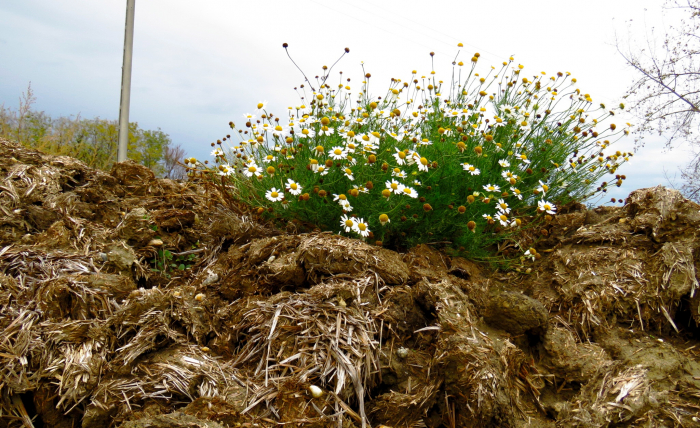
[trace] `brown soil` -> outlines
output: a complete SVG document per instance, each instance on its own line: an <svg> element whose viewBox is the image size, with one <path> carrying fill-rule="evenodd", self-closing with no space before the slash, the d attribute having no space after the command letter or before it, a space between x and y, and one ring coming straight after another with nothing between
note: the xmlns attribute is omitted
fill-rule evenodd
<svg viewBox="0 0 700 428"><path fill-rule="evenodd" d="M90 169L73 158L48 156L0 139L0 426L69 427L419 427L700 427L700 293L697 276L700 253L700 206L663 187L633 191L622 208L568 206L546 225L546 238L534 244L541 257L519 271L503 272L421 245L403 254L328 233L298 233L295 223L280 231L243 212L219 189L207 184L156 179L149 170L132 162L117 164L110 173ZM164 248L175 255L162 270L153 269Z"/></svg>

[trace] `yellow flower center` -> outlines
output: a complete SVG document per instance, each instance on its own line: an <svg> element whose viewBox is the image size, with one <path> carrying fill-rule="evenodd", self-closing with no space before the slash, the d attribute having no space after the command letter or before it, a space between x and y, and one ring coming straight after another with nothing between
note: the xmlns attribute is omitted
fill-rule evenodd
<svg viewBox="0 0 700 428"><path fill-rule="evenodd" d="M335 149L334 152L335 155L340 155L342 154L342 150L340 149Z"/></svg>
<svg viewBox="0 0 700 428"><path fill-rule="evenodd" d="M308 129L304 129L300 132L302 132L302 134L307 135L309 134L309 130Z"/></svg>
<svg viewBox="0 0 700 428"><path fill-rule="evenodd" d="M346 174L352 174L352 171L348 168L346 168L345 171Z"/></svg>
<svg viewBox="0 0 700 428"><path fill-rule="evenodd" d="M352 227L354 223L353 222L351 219L347 219L345 222L345 225L348 227Z"/></svg>
<svg viewBox="0 0 700 428"><path fill-rule="evenodd" d="M411 193L411 189L409 188L405 188L403 189L404 193L405 193L410 195Z"/></svg>
<svg viewBox="0 0 700 428"><path fill-rule="evenodd" d="M394 182L393 181L390 185L390 187L394 190L396 190L398 188L398 184Z"/></svg>
<svg viewBox="0 0 700 428"><path fill-rule="evenodd" d="M362 223L358 223L358 229L362 230L360 231L365 231L367 227L366 224Z"/></svg>
<svg viewBox="0 0 700 428"><path fill-rule="evenodd" d="M389 220L388 215L384 214L381 214L379 217L380 222L384 223L388 221Z"/></svg>
<svg viewBox="0 0 700 428"><path fill-rule="evenodd" d="M363 141L369 141L369 137L367 135L363 135L362 138Z"/></svg>
<svg viewBox="0 0 700 428"><path fill-rule="evenodd" d="M257 171L257 168L253 166L250 166L248 169L249 172L253 173Z"/></svg>
<svg viewBox="0 0 700 428"><path fill-rule="evenodd" d="M402 151L398 153L399 158L401 159L405 159L406 155L403 151Z"/></svg>
<svg viewBox="0 0 700 428"><path fill-rule="evenodd" d="M477 169L473 166L471 166L470 165L469 170L473 172L474 171Z"/></svg>
<svg viewBox="0 0 700 428"><path fill-rule="evenodd" d="M551 205L547 204L544 205L545 210L550 210L552 209Z"/></svg>
<svg viewBox="0 0 700 428"><path fill-rule="evenodd" d="M340 200L345 200L347 199L346 195L342 194L340 194L339 197Z"/></svg>
<svg viewBox="0 0 700 428"><path fill-rule="evenodd" d="M527 160L527 156L525 154L521 154L523 155L520 155L520 158L523 160Z"/></svg>
<svg viewBox="0 0 700 428"><path fill-rule="evenodd" d="M273 198L277 198L279 196L278 192L271 192L271 195L269 195Z"/></svg>
<svg viewBox="0 0 700 428"><path fill-rule="evenodd" d="M262 109L264 105L263 103L258 103L257 106L258 109Z"/></svg>
<svg viewBox="0 0 700 428"><path fill-rule="evenodd" d="M320 145L316 147L316 151L320 153L324 151L324 150L323 146L320 146Z"/></svg>
<svg viewBox="0 0 700 428"><path fill-rule="evenodd" d="M505 221L507 220L507 217L506 216L502 214L502 215L499 216L500 220Z"/></svg>
<svg viewBox="0 0 700 428"><path fill-rule="evenodd" d="M290 185L290 189L295 190L299 189L298 188L298 185L295 183L291 183Z"/></svg>
<svg viewBox="0 0 700 428"><path fill-rule="evenodd" d="M423 158L420 158L420 161L422 165L428 165L428 161L425 157L421 157Z"/></svg>
<svg viewBox="0 0 700 428"><path fill-rule="evenodd" d="M284 129L280 126L278 124L275 128L276 131L281 131Z"/></svg>
<svg viewBox="0 0 700 428"><path fill-rule="evenodd" d="M503 203L498 205L503 209L505 209L509 206L507 204Z"/></svg>

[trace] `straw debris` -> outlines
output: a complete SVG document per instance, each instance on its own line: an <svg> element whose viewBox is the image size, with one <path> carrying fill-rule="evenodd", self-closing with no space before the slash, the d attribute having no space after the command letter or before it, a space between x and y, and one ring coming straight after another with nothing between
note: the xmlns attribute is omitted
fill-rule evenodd
<svg viewBox="0 0 700 428"><path fill-rule="evenodd" d="M700 207L663 187L634 191L623 208L601 207L590 210L575 204L561 208L540 238L526 234L519 238L543 256L525 270L504 272L448 254L432 245L421 245L401 254L357 240L320 232L300 233L301 226L291 223L281 230L260 221L211 183L158 180L150 170L130 161L117 164L109 173L90 169L70 157L52 157L0 139L0 420L3 427L168 427L518 427L697 426L700 409L700 294L698 286Z"/></svg>

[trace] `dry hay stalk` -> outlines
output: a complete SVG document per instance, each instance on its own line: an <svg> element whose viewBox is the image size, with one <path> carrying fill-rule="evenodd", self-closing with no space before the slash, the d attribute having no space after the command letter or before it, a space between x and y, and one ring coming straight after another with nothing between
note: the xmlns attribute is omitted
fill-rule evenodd
<svg viewBox="0 0 700 428"><path fill-rule="evenodd" d="M234 366L248 371L248 380L251 388L247 406L242 413L248 412L264 401L269 412L279 415L274 400L283 396L285 388L316 384L330 388L323 405L337 409L335 414L328 414L312 400L305 401L303 411L310 405L322 417L333 419L342 415L341 409L352 415L347 404L348 400L355 400L359 411L359 418L364 428L368 423L364 407L365 387L374 383L373 375L379 370L378 355L377 326L375 320L361 307L336 304L310 292L303 294L296 294L265 302L255 302L257 306L247 312L237 328L238 333L247 337L246 343L237 354ZM376 278L367 277L345 282L354 289L357 296L361 295L367 287L372 287Z"/></svg>

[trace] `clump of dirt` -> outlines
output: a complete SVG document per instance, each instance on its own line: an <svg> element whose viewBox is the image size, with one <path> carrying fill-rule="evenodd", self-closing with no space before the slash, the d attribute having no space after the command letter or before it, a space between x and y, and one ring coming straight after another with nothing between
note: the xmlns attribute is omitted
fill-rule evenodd
<svg viewBox="0 0 700 428"><path fill-rule="evenodd" d="M697 426L700 415L700 323L698 279L700 207L663 187L633 191L622 208L569 206L542 228L540 241L526 236L541 257L519 271L502 272L423 244L402 254L330 233L299 233L292 227L280 231L264 223L231 200L226 190L206 182L179 182L157 179L151 171L132 162L117 163L109 173L92 170L73 158L48 156L0 139L0 420L5 426L100 427L269 427L282 425L317 427L518 427Z"/></svg>

